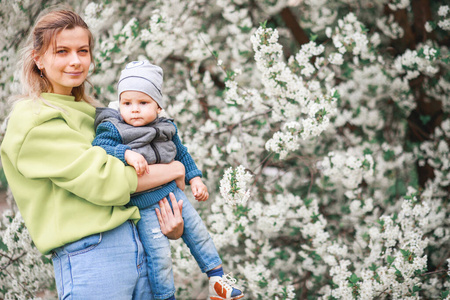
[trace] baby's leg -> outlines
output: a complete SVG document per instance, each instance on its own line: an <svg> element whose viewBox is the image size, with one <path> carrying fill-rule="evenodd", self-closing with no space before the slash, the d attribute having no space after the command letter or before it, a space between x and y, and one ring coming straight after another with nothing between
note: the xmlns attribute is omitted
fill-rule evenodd
<svg viewBox="0 0 450 300"><path fill-rule="evenodd" d="M222 262L216 249L212 239L209 234L205 225L197 212L181 190L177 188L173 193L178 201L183 199L183 207L182 214L184 221L184 231L182 237L184 241L189 248L192 254L196 260L202 272L206 272L220 266Z"/></svg>
<svg viewBox="0 0 450 300"><path fill-rule="evenodd" d="M158 204L144 209L140 209L141 218L137 225L139 235L147 255L148 275L154 299L167 299L174 295L175 291L172 267L171 250L169 241L165 235L160 231L160 225L155 212L155 207L159 208Z"/></svg>
<svg viewBox="0 0 450 300"><path fill-rule="evenodd" d="M235 300L243 298L244 294L239 288L235 288L234 281L229 281L227 276L223 276L222 262L218 254L214 244L208 232L206 227L197 212L192 206L189 201L181 190L177 189L173 192L177 200L183 199L183 208L182 213L184 221L184 231L182 237L198 264L202 272L206 273L209 278L209 300Z"/></svg>

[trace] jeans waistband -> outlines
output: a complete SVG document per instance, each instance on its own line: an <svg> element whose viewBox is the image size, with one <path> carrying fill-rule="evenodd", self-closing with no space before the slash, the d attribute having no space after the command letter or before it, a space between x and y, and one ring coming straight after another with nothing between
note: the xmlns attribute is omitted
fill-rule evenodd
<svg viewBox="0 0 450 300"><path fill-rule="evenodd" d="M105 237L112 236L121 231L130 231L131 238L137 243L138 237L138 233L135 225L130 219L122 224L110 230L103 232L97 233L84 237L83 237L78 240L71 242L59 247L54 249L51 251L52 255L59 255L79 253L81 251L87 251L100 244Z"/></svg>

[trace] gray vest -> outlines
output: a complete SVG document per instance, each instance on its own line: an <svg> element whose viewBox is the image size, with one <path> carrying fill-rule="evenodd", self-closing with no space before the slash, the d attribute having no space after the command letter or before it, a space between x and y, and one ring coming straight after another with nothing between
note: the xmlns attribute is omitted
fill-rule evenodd
<svg viewBox="0 0 450 300"><path fill-rule="evenodd" d="M125 123L117 110L109 108L97 108L96 122L95 127L103 121L109 121L117 128L124 144L130 146L132 150L141 154L142 154L149 164L168 163L174 160L176 153L176 147L171 138L176 134L176 129L173 123L171 123L169 119L163 118L158 118L148 125L137 127Z"/></svg>

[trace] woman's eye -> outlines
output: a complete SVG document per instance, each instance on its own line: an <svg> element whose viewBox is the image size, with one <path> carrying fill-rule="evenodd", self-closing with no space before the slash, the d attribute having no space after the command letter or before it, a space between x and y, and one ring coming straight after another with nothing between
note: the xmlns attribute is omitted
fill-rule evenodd
<svg viewBox="0 0 450 300"><path fill-rule="evenodd" d="M57 54L61 54L66 52L66 50L57 50L56 52Z"/></svg>

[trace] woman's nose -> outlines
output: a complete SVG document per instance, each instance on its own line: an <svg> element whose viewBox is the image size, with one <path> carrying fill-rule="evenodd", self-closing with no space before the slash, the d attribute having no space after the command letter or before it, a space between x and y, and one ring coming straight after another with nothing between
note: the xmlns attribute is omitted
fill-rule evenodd
<svg viewBox="0 0 450 300"><path fill-rule="evenodd" d="M76 53L72 53L71 58L69 59L71 59L70 63L72 63L70 64L76 66L80 65L80 60L77 53L75 52Z"/></svg>

